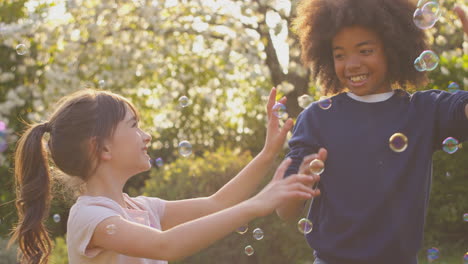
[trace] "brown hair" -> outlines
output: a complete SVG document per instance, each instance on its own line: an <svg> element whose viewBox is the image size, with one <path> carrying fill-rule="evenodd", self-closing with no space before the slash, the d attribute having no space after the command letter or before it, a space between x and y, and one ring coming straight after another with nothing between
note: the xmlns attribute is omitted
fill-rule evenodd
<svg viewBox="0 0 468 264"><path fill-rule="evenodd" d="M131 109L137 117L137 111L128 100L116 94L109 92L86 89L67 96L59 101L59 106L47 123L30 125L18 141L15 157L16 199L16 205L19 219L9 242L10 247L14 241L18 240L21 263L47 263L51 248L51 241L47 230L43 222L49 213L51 197L51 179L48 162L48 154L44 146L43 137L46 132L50 132L50 138L47 144L53 162L60 170L69 175L78 177L84 181L92 174L98 165L99 159L97 158L103 147L103 140L112 136L118 123L124 119L127 109Z"/></svg>
<svg viewBox="0 0 468 264"><path fill-rule="evenodd" d="M427 49L427 38L424 32L415 25L412 19L416 6L408 0L302 0L297 7L297 16L293 23L293 28L300 40L302 51L301 57L304 64L311 67L312 78L317 80L323 87L325 94L333 94L341 92L344 88L337 77L335 73L332 51L332 40L339 30L344 27L356 25L362 26L377 33L383 42L388 63L388 76L392 84L397 85L404 89L408 85L418 86L426 83L426 75L416 70L413 65L414 60L423 50Z"/></svg>

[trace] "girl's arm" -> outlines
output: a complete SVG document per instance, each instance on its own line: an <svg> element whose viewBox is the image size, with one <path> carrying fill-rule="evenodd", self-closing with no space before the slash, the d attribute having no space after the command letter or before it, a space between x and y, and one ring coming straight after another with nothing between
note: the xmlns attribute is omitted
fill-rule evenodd
<svg viewBox="0 0 468 264"><path fill-rule="evenodd" d="M165 213L161 222L164 231L165 230L180 224L232 206L250 197L257 189L262 180L272 166L277 155L284 143L288 132L293 126L292 120L287 120L283 127L280 127L278 117L273 114L272 109L275 103L276 94L276 90L274 87L270 93L267 105L268 123L266 141L263 150L240 172L219 190L214 194L208 197L174 201L170 201L166 203ZM283 98L280 103L285 103L286 98Z"/></svg>
<svg viewBox="0 0 468 264"><path fill-rule="evenodd" d="M116 217L107 218L97 225L88 248L98 247L107 250L111 250L125 255L137 257L173 261L189 256L205 248L232 232L238 227L251 220L271 213L283 200L296 199L306 200L312 198L312 190L307 186L314 183L314 176L297 174L282 180L284 173L291 160L287 160L282 162L271 182L259 193L250 199L232 207L198 219L184 223L166 231L161 231ZM110 235L106 231L106 226L113 224L115 233Z"/></svg>

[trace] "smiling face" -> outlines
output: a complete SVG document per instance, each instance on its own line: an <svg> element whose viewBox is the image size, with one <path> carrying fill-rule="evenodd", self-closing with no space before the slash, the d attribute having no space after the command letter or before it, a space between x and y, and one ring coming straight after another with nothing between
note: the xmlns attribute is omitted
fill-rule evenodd
<svg viewBox="0 0 468 264"><path fill-rule="evenodd" d="M147 152L148 145L151 141L151 136L139 128L137 118L133 112L128 108L124 119L118 123L112 138L107 145L110 157L110 162L112 162L113 166L132 175L151 169L150 158Z"/></svg>
<svg viewBox="0 0 468 264"><path fill-rule="evenodd" d="M342 85L347 88L353 93L360 96L388 92L392 90L387 75L387 59L384 51L384 47L382 41L376 33L361 26L352 26L343 28L335 35L332 41L332 46L334 62L335 72Z"/></svg>

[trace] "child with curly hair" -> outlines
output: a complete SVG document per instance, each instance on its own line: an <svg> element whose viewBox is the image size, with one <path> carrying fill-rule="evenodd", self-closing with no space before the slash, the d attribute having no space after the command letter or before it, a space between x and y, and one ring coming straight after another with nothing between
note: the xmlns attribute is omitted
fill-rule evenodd
<svg viewBox="0 0 468 264"><path fill-rule="evenodd" d="M410 0L303 0L299 5L294 27L301 41L303 63L311 68L312 75L323 88L325 93L335 95L324 101L313 103L299 115L289 144L290 150L288 155L293 161L285 175L308 170L299 165L303 157L313 153L326 163L318 185L321 195L313 200L309 209L308 217L313 223L313 230L305 236L316 257L315 263L378 264L390 263L409 264L417 263L417 255L423 240L423 229L430 191L432 172L432 155L436 150L441 149L443 140L450 136L465 142L468 138L468 92L462 91L451 93L440 90L419 91L412 94L405 91L408 87L418 88L427 83L425 73L417 71L413 65L415 58L428 48L425 33L414 24L412 19L416 6ZM276 212L284 220L298 219L304 202L291 200L282 204Z"/></svg>

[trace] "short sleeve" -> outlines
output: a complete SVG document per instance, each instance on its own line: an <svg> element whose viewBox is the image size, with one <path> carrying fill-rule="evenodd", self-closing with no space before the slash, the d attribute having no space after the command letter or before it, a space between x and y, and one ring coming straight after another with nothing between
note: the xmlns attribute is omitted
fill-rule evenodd
<svg viewBox="0 0 468 264"><path fill-rule="evenodd" d="M295 125L293 129L293 135L288 143L290 150L286 157L292 158L292 162L285 174L285 177L298 172L301 163L304 157L310 154L318 152L320 147L314 134L314 129L311 120L313 108L309 107L301 113L298 117Z"/></svg>
<svg viewBox="0 0 468 264"><path fill-rule="evenodd" d="M162 199L155 197L139 196L134 199L138 200L143 201L152 212L160 219L162 219L164 215L165 211L166 201Z"/></svg>
<svg viewBox="0 0 468 264"><path fill-rule="evenodd" d="M462 142L468 140L468 120L465 112L465 108L468 103L468 91L459 91L454 93L450 93L443 91L432 91L431 96L435 103L435 134L436 146L440 148L442 141L448 137L453 137Z"/></svg>
<svg viewBox="0 0 468 264"><path fill-rule="evenodd" d="M87 248L92 237L95 229L98 224L104 220L110 217L116 216L120 216L118 212L106 207L94 205L81 205L77 208L70 215L71 218L68 224L68 234L73 241L74 246L76 246L79 254L87 257L92 258L98 255L103 250L99 248L87 249Z"/></svg>

